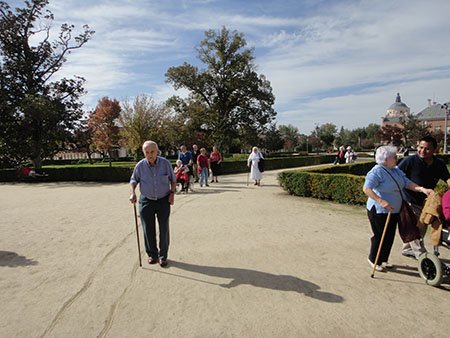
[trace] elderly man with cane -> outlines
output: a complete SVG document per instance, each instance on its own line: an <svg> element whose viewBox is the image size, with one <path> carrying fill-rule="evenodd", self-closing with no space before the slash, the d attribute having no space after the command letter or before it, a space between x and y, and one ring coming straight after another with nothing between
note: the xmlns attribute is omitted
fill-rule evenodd
<svg viewBox="0 0 450 338"><path fill-rule="evenodd" d="M136 186L140 184L139 209L144 234L145 248L149 258L148 260L149 264L154 264L159 263L161 267L167 266L168 251L170 238L169 233L169 219L171 206L174 202L174 195L176 188L176 178L171 165L169 161L162 157L158 156L159 151L158 146L154 141L145 141L142 147L145 158L138 162L135 167L130 180L131 192L130 200L134 205L137 201L136 191ZM158 219L159 227L159 251L156 239L156 224L155 215Z"/></svg>

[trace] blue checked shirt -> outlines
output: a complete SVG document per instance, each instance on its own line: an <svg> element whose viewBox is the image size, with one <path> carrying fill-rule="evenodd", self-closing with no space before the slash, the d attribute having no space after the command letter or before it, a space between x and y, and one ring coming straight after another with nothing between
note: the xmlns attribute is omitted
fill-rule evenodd
<svg viewBox="0 0 450 338"><path fill-rule="evenodd" d="M162 157L158 156L155 165L151 166L145 158L137 163L134 169L130 180L130 184L135 185L139 184L140 192L141 194L149 199L154 200L165 197L170 193L171 187L171 182L176 182L176 178L172 167L169 161Z"/></svg>

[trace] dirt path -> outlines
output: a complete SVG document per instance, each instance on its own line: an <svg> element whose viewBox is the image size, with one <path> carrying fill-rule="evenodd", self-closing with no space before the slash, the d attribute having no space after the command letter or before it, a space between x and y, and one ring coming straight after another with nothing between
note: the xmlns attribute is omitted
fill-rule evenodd
<svg viewBox="0 0 450 338"><path fill-rule="evenodd" d="M419 278L415 261L400 255L400 239L396 239L390 261L395 264L394 272L376 274L375 279L370 278L371 270L366 260L369 243L369 226L364 208L289 196L278 187L275 171L265 173L262 187L246 186L246 175L220 177L220 182L186 195L177 195L171 218L171 246L169 254L170 264L166 269L148 265L143 251L143 269L138 266L133 210L127 199L130 193L127 184L65 183L29 184L1 184L0 190L0 337L325 337L447 337L449 285L439 288L429 287ZM442 248L442 256L449 261L450 251Z"/></svg>

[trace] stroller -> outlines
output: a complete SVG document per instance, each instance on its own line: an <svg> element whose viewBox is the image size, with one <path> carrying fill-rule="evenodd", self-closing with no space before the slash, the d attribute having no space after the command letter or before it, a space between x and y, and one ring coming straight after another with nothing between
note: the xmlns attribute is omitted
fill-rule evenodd
<svg viewBox="0 0 450 338"><path fill-rule="evenodd" d="M428 285L434 286L438 286L446 279L450 279L450 265L444 262L437 257L440 255L439 250L439 246L450 248L450 190L442 199L442 208L445 219L442 223L442 228L440 232L440 237L438 240L438 245L433 246L433 252L426 252L421 254L418 259L418 268L420 276L425 280Z"/></svg>

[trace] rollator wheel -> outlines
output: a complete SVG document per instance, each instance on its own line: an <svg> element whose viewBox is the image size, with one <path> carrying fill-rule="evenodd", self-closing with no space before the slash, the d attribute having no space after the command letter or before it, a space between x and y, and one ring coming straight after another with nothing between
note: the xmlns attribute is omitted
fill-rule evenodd
<svg viewBox="0 0 450 338"><path fill-rule="evenodd" d="M418 268L420 276L425 280L428 285L434 286L438 286L443 282L443 277L442 264L438 257L432 253L428 252L420 255L418 262Z"/></svg>

